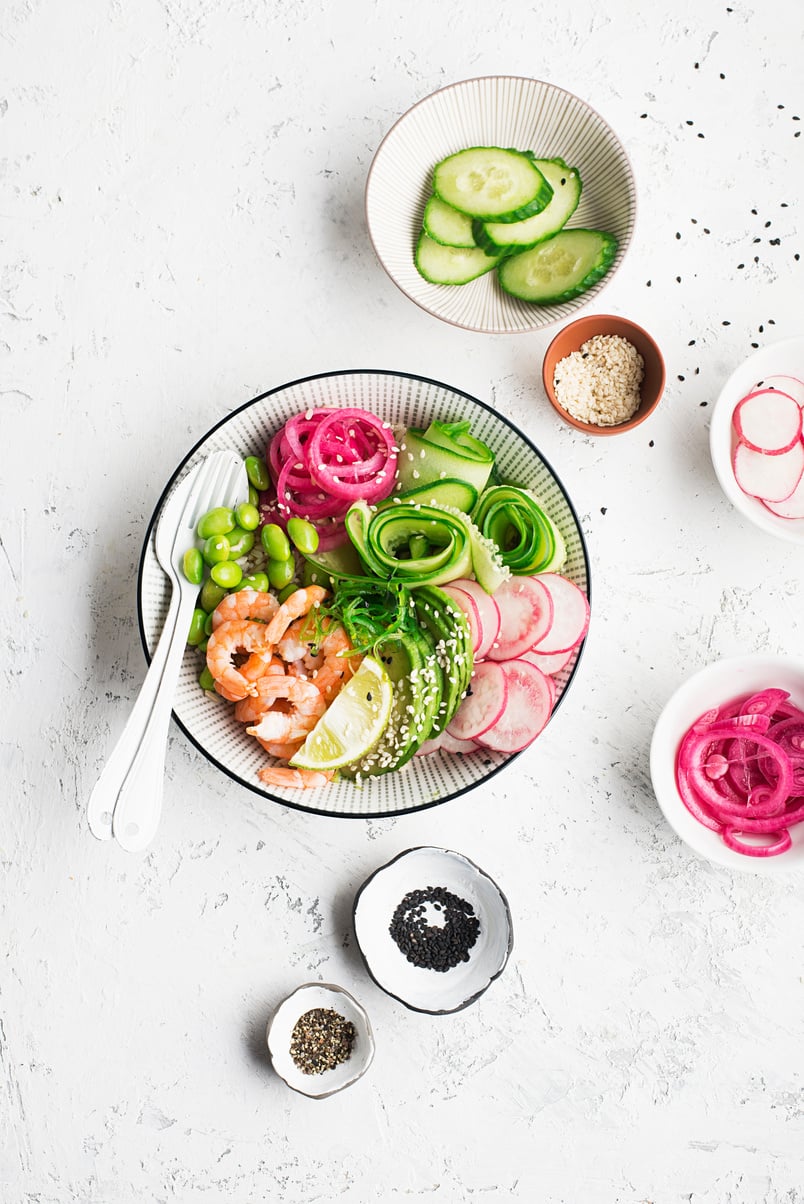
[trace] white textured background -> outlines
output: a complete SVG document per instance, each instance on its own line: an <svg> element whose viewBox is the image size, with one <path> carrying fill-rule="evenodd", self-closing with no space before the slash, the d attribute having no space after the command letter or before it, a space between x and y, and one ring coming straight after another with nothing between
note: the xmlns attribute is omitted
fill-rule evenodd
<svg viewBox="0 0 804 1204"><path fill-rule="evenodd" d="M797 0L686 0L661 8L628 0L566 4L324 3L320 0L4 0L0 9L0 400L2 404L2 537L3 799L0 814L0 1198L3 1204L244 1204L248 1201L538 1201L542 1204L800 1204L804 1199L804 892L800 878L765 880L708 867L679 844L657 812L646 757L653 722L668 694L697 666L747 648L802 652L802 552L747 527L720 495L707 454L708 404L750 348L802 332L802 23ZM250 396L302 374L372 366L430 375L492 401L537 442L562 476L582 516L593 560L594 622L581 672L549 732L488 789L404 820L365 823L314 818L265 803L221 777L174 731L168 754L165 821L152 853L132 858L88 835L82 808L145 673L135 622L135 568L145 523L166 479L198 435ZM617 130L631 153L641 201L636 239L601 308L633 316L657 335L668 360L667 397L650 423L624 438L589 441L557 423L537 379L549 336L475 336L438 323L400 295L373 258L361 213L365 172L384 131L414 101L451 80L497 71L548 79L587 98ZM505 975L473 1009L448 1019L413 1015L382 994L364 975L350 933L350 898L367 872L406 846L434 842L461 849L496 877L511 901L517 944ZM379 1047L370 1075L342 1096L317 1104L290 1093L267 1066L262 1033L273 1004L301 981L319 977L343 983L369 1008Z"/></svg>

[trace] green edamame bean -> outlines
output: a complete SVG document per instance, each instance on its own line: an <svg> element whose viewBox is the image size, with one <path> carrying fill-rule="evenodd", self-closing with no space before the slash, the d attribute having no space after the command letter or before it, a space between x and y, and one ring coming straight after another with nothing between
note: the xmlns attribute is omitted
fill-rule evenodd
<svg viewBox="0 0 804 1204"><path fill-rule="evenodd" d="M205 637L197 647L200 652L206 654L207 649L209 641L209 637Z"/></svg>
<svg viewBox="0 0 804 1204"><path fill-rule="evenodd" d="M222 561L213 565L210 571L212 580L217 584L226 590L233 589L241 582L243 574L239 565L231 561Z"/></svg>
<svg viewBox="0 0 804 1204"><path fill-rule="evenodd" d="M245 459L245 467L250 484L258 491L264 491L270 486L270 478L267 466L263 460L255 456L250 456Z"/></svg>
<svg viewBox="0 0 804 1204"><path fill-rule="evenodd" d="M247 531L236 526L226 537L229 541L230 547L230 559L235 560L249 553L253 548L255 541L255 534L251 531Z"/></svg>
<svg viewBox="0 0 804 1204"><path fill-rule="evenodd" d="M284 588L293 578L295 571L295 567L292 560L269 560L267 567L267 573L270 585L277 590Z"/></svg>
<svg viewBox="0 0 804 1204"><path fill-rule="evenodd" d="M277 596L280 604L285 602L290 596L300 588L297 581L293 581L280 590Z"/></svg>
<svg viewBox="0 0 804 1204"><path fill-rule="evenodd" d="M228 560L230 552L230 546L228 538L224 535L211 535L205 541L202 552L203 558L209 567Z"/></svg>
<svg viewBox="0 0 804 1204"><path fill-rule="evenodd" d="M208 667L205 666L198 678L199 684L204 691L213 691L215 687L215 681Z"/></svg>
<svg viewBox="0 0 804 1204"><path fill-rule="evenodd" d="M210 578L204 584L201 589L199 599L200 605L206 613L212 613L226 595L227 591Z"/></svg>
<svg viewBox="0 0 804 1204"><path fill-rule="evenodd" d="M270 584L266 573L263 572L247 575L243 577L239 585L234 589L237 593L242 589L249 588L261 592L268 592Z"/></svg>
<svg viewBox="0 0 804 1204"><path fill-rule="evenodd" d="M312 554L317 551L319 544L319 534L313 525L305 519L294 517L287 522L287 532L294 545L302 554Z"/></svg>
<svg viewBox="0 0 804 1204"><path fill-rule="evenodd" d="M261 540L263 548L270 559L276 561L288 561L291 557L291 550L289 541L286 534L278 524L270 523L263 526L261 533Z"/></svg>
<svg viewBox="0 0 804 1204"><path fill-rule="evenodd" d="M248 494L248 500L251 505L258 507L259 505L259 492L251 485L249 485Z"/></svg>
<svg viewBox="0 0 804 1204"><path fill-rule="evenodd" d="M199 645L205 637L204 627L207 617L206 612L200 608L196 608L193 613L187 638L187 644L194 647Z"/></svg>
<svg viewBox="0 0 804 1204"><path fill-rule="evenodd" d="M192 547L185 552L183 559L183 571L187 580L193 584L199 585L203 582L204 568L204 563L202 555L198 548Z"/></svg>
<svg viewBox="0 0 804 1204"><path fill-rule="evenodd" d="M206 615L206 618L204 626L204 633L207 638L211 636L213 629L213 616L211 613Z"/></svg>
<svg viewBox="0 0 804 1204"><path fill-rule="evenodd" d="M216 507L205 514L199 521L196 529L198 537L205 540L212 536L227 534L235 528L235 515L232 509L225 507Z"/></svg>
<svg viewBox="0 0 804 1204"><path fill-rule="evenodd" d="M249 501L238 505L235 511L235 519L240 528L247 531L254 531L259 525L260 518L257 506Z"/></svg>

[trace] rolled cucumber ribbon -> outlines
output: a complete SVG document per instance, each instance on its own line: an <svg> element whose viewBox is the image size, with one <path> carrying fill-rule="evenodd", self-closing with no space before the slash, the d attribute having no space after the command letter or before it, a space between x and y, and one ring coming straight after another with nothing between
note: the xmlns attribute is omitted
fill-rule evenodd
<svg viewBox="0 0 804 1204"><path fill-rule="evenodd" d="M434 422L424 431L409 427L400 440L397 467L398 491L406 491L446 478L455 478L472 486L480 492L485 488L494 465L494 454L488 446L469 433L469 421L450 423Z"/></svg>
<svg viewBox="0 0 804 1204"><path fill-rule="evenodd" d="M375 576L386 579L393 578L410 586L443 584L472 572L471 523L465 515L425 505L401 504L375 511L364 502L356 502L346 514L347 531L367 571Z"/></svg>
<svg viewBox="0 0 804 1204"><path fill-rule="evenodd" d="M502 562L515 574L523 575L558 570L565 563L567 555L564 541L558 529L530 492L518 487L504 485L490 487L482 495L472 515L473 520L483 535L498 546Z"/></svg>

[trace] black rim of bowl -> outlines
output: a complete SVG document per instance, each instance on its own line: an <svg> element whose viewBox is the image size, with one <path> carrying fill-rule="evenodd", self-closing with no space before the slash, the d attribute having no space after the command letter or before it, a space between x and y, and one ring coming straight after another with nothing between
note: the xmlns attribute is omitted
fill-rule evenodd
<svg viewBox="0 0 804 1204"><path fill-rule="evenodd" d="M430 1015L450 1015L461 1011L470 1006L486 992L493 982L501 976L507 965L513 948L513 926L510 907L506 896L494 879L466 855L455 850L426 845L413 847L404 850L372 872L359 887L354 899L352 909L352 919L356 942L369 977L383 992L396 1000L412 1011ZM364 891L377 876L401 859L420 851L434 852L460 858L491 883L498 895L502 903L508 931L508 937L505 956L499 968L480 989L456 1007L447 1009L430 1009L415 1006L402 997L397 995L377 979L361 945L357 930L356 915L359 901Z"/></svg>
<svg viewBox="0 0 804 1204"><path fill-rule="evenodd" d="M163 504L173 485L199 447L217 430L239 414L276 393L314 381L338 377L369 375L393 377L416 381L450 391L465 398L503 422L517 437L523 440L549 471L561 492L576 524L585 566L587 585L586 594L591 605L591 572L587 545L578 514L558 474L532 441L498 410L463 390L430 377L407 372L382 369L363 368L317 373L286 382L252 398L213 424L195 443L181 461L164 487L147 526L140 556L137 581L137 612L139 633L147 664L151 661L144 625L142 601L142 588L145 562L153 529ZM232 780L261 798L309 814L337 819L366 820L399 817L434 807L457 798L486 783L509 765L521 752L513 753L504 762L488 771L482 779L461 788L440 798L397 810L347 813L311 807L273 794L245 780L210 754L188 729L174 711L171 716L185 736L210 763ZM584 637L577 660L548 721L548 725L561 704L575 676L586 646Z"/></svg>

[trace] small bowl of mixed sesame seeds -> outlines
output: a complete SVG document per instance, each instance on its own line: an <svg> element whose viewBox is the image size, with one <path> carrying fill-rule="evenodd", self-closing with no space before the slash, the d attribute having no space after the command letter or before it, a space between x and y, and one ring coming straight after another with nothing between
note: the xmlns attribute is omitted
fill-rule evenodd
<svg viewBox="0 0 804 1204"><path fill-rule="evenodd" d="M289 1087L311 1098L325 1098L356 1082L368 1069L374 1057L375 1045L368 1015L360 1004L343 988L322 981L301 985L279 1005L267 1027L267 1042L274 1069Z"/></svg>
<svg viewBox="0 0 804 1204"><path fill-rule="evenodd" d="M590 315L577 320L564 327L549 345L543 361L542 376L548 399L564 421L578 430L591 435L613 435L632 430L650 416L661 399L665 384L665 365L659 346L644 329L627 319L612 315Z"/></svg>
<svg viewBox="0 0 804 1204"><path fill-rule="evenodd" d="M506 897L489 875L460 853L431 847L410 848L374 872L361 886L354 901L354 924L357 943L369 973L380 988L412 1010L439 1015L459 1011L476 1001L505 969L513 944L511 917Z"/></svg>

